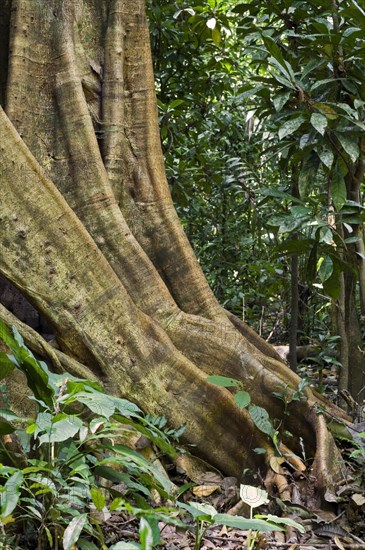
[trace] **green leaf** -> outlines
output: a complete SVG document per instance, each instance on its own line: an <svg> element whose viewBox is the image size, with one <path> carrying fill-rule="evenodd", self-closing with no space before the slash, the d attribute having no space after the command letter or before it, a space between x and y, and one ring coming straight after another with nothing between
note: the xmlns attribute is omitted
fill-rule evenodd
<svg viewBox="0 0 365 550"><path fill-rule="evenodd" d="M256 448L253 449L253 450L256 454L261 455L266 454L266 449L258 447Z"/></svg>
<svg viewBox="0 0 365 550"><path fill-rule="evenodd" d="M319 242L321 243L325 243L330 245L333 246L334 242L333 237L333 233L331 229L326 225L320 228L319 237Z"/></svg>
<svg viewBox="0 0 365 550"><path fill-rule="evenodd" d="M218 28L215 27L212 31L212 38L215 44L218 45L220 44L221 40L221 34Z"/></svg>
<svg viewBox="0 0 365 550"><path fill-rule="evenodd" d="M109 419L113 415L115 411L115 407L114 400L112 396L108 396L100 392L79 392L77 395L77 401L84 404L87 407L93 412L99 416L103 416Z"/></svg>
<svg viewBox="0 0 365 550"><path fill-rule="evenodd" d="M129 448L128 446L119 444L113 445L104 444L105 449L109 449L111 452L115 453L120 456L124 457L124 460L135 464L141 469L146 472L150 473L159 483L164 490L168 493L171 491L171 483L169 479L152 463L147 460L139 453ZM103 460L99 462L100 465L107 464L112 462L112 457Z"/></svg>
<svg viewBox="0 0 365 550"><path fill-rule="evenodd" d="M290 255L300 255L306 253L310 250L314 243L314 239L288 239L273 248L273 253L279 255L287 254Z"/></svg>
<svg viewBox="0 0 365 550"><path fill-rule="evenodd" d="M236 393L234 397L234 400L238 407L242 409L247 407L250 403L251 402L251 398L249 393L241 390Z"/></svg>
<svg viewBox="0 0 365 550"><path fill-rule="evenodd" d="M279 47L273 39L268 35L262 33L262 38L266 48L272 57L269 58L269 62L276 66L289 81L295 81L295 76L293 71L290 65L284 58Z"/></svg>
<svg viewBox="0 0 365 550"><path fill-rule="evenodd" d="M274 107L277 112L280 112L289 99L292 93L288 91L275 95L272 100Z"/></svg>
<svg viewBox="0 0 365 550"><path fill-rule="evenodd" d="M48 443L61 442L74 437L79 430L83 424L81 419L74 415L72 415L55 422L53 422L47 432L40 437L39 438L39 444Z"/></svg>
<svg viewBox="0 0 365 550"><path fill-rule="evenodd" d="M98 511L102 511L106 503L106 500L104 495L101 489L96 487L92 487L90 490L92 501Z"/></svg>
<svg viewBox="0 0 365 550"><path fill-rule="evenodd" d="M0 436L7 435L12 433L17 429L13 425L5 421L1 421L0 419Z"/></svg>
<svg viewBox="0 0 365 550"><path fill-rule="evenodd" d="M18 503L20 496L20 487L22 486L24 478L22 472L18 469L6 482L4 486L0 488L0 517L2 521L9 516L15 509Z"/></svg>
<svg viewBox="0 0 365 550"><path fill-rule="evenodd" d="M305 121L305 117L301 115L300 115L286 121L280 128L278 133L279 137L280 140L294 133Z"/></svg>
<svg viewBox="0 0 365 550"><path fill-rule="evenodd" d="M80 535L84 528L87 521L87 514L82 514L74 518L73 518L67 528L65 529L63 537L63 544L64 550L71 550L72 546L79 540Z"/></svg>
<svg viewBox="0 0 365 550"><path fill-rule="evenodd" d="M253 530L261 532L270 532L275 530L284 531L285 529L278 525L269 523L269 522L259 519L250 519L244 518L240 516L234 516L227 514L216 514L213 518L215 524L225 525L236 529L249 530Z"/></svg>
<svg viewBox="0 0 365 550"><path fill-rule="evenodd" d="M258 429L271 437L275 436L275 431L272 424L268 414L266 410L258 406L249 406L249 413L253 421Z"/></svg>
<svg viewBox="0 0 365 550"><path fill-rule="evenodd" d="M184 100L180 99L175 99L177 100L173 100L170 104L169 102L169 109L174 109L184 103Z"/></svg>
<svg viewBox="0 0 365 550"><path fill-rule="evenodd" d="M50 406L52 406L54 394L54 390L49 382L47 371L48 370L45 364L35 359L31 351L25 346L22 338L17 329L13 326L13 336L10 332L8 328L3 321L0 321L0 338L11 350L16 360L18 367L26 376L28 385L36 398Z"/></svg>
<svg viewBox="0 0 365 550"><path fill-rule="evenodd" d="M141 549L144 550L152 550L153 548L153 534L151 526L145 518L141 518L140 523L139 529L139 533L141 545Z"/></svg>
<svg viewBox="0 0 365 550"><path fill-rule="evenodd" d="M207 381L218 386L227 388L230 387L239 387L243 384L238 380L218 375L211 375L206 378Z"/></svg>
<svg viewBox="0 0 365 550"><path fill-rule="evenodd" d="M189 505L200 513L200 516L197 517L207 516L212 517L217 514L217 512L215 508L211 505L207 503L202 503L189 501Z"/></svg>
<svg viewBox="0 0 365 550"><path fill-rule="evenodd" d="M330 256L326 256L321 258L320 258L318 262L318 272L321 282L323 283L330 278L333 272L333 262L331 257Z"/></svg>
<svg viewBox="0 0 365 550"><path fill-rule="evenodd" d="M362 238L358 236L354 236L352 237L346 238L344 242L347 244L356 243L354 242L359 242L361 239Z"/></svg>
<svg viewBox="0 0 365 550"><path fill-rule="evenodd" d="M267 521L277 524L281 524L286 525L293 527L298 530L302 533L305 533L305 528L300 524L294 520L290 518L284 517L279 517L275 515L267 514L269 515L256 515L255 518L260 519L267 519Z"/></svg>
<svg viewBox="0 0 365 550"><path fill-rule="evenodd" d="M322 135L324 135L328 122L327 118L323 114L317 113L313 113L310 120L313 127Z"/></svg>
<svg viewBox="0 0 365 550"><path fill-rule="evenodd" d="M320 150L318 151L318 155L323 164L328 168L331 168L334 160L334 155L332 151L327 149L328 150Z"/></svg>
<svg viewBox="0 0 365 550"><path fill-rule="evenodd" d="M358 138L354 136L351 136L343 134L337 133L336 135L338 139L346 153L350 156L352 162L357 162L355 161L359 158L360 152L358 142Z"/></svg>
<svg viewBox="0 0 365 550"><path fill-rule="evenodd" d="M52 548L54 547L53 541L53 537L51 532L49 528L46 526L44 526L47 537L48 543L49 543L49 547ZM41 515L40 514L40 518L43 523L43 519Z"/></svg>
<svg viewBox="0 0 365 550"><path fill-rule="evenodd" d="M325 293L332 299L337 300L340 296L340 291L341 287L340 282L341 272L342 270L340 264L337 262L333 262L333 272L331 276L327 280L323 282L323 288Z"/></svg>

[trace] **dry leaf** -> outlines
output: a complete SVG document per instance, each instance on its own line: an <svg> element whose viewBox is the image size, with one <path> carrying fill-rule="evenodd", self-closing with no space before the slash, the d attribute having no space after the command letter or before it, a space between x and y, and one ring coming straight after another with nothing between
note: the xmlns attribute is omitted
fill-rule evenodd
<svg viewBox="0 0 365 550"><path fill-rule="evenodd" d="M359 508L365 504L365 499L364 495L356 493L351 496L351 501L352 499Z"/></svg>
<svg viewBox="0 0 365 550"><path fill-rule="evenodd" d="M343 545L339 539L340 538L336 535L334 538L334 541L337 547L341 550L345 550L345 549Z"/></svg>
<svg viewBox="0 0 365 550"><path fill-rule="evenodd" d="M270 466L273 471L278 474L281 473L281 465L285 462L285 458L283 457L272 456L270 460Z"/></svg>
<svg viewBox="0 0 365 550"><path fill-rule="evenodd" d="M228 529L226 525L225 526L224 524L219 532L219 536L222 536L227 535L228 531Z"/></svg>
<svg viewBox="0 0 365 550"><path fill-rule="evenodd" d="M211 471L206 471L208 472L203 473L199 481L198 480L199 484L203 485L218 485L220 486L223 480L222 481L222 476L216 473Z"/></svg>
<svg viewBox="0 0 365 550"><path fill-rule="evenodd" d="M200 485L195 487L192 490L193 494L198 497L207 497L209 496L218 489L221 487L218 485Z"/></svg>

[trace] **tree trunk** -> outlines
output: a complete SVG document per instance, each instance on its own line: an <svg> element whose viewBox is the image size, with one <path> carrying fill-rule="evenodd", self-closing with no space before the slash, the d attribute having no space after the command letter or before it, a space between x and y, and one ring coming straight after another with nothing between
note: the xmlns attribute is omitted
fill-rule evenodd
<svg viewBox="0 0 365 550"><path fill-rule="evenodd" d="M92 372L110 392L129 397L151 414L167 414L173 426L186 423L185 440L198 455L227 473L240 476L244 468L267 468L274 449L271 439L257 429L248 411L237 409L231 392L205 381L208 374L219 374L241 379L254 404L264 407L273 419L280 419L283 442L298 452L303 439L307 456L314 456L313 473L321 490L333 484L339 472L334 455L336 450L317 406L320 402L333 415L346 415L306 388L301 399L291 401L288 416L284 415L283 402L272 394L281 391L290 402L300 379L282 363L277 353L242 322L222 309L210 290L175 213L167 185L160 144L149 39L144 0L4 0L0 7L0 83L1 87L0 132L1 195L0 212L0 273L23 293L52 326L61 352L54 353L24 325L18 325L38 353L43 349L55 365ZM13 319L7 309L0 308L0 316L10 323ZM266 456L253 453L255 447L265 448Z"/></svg>

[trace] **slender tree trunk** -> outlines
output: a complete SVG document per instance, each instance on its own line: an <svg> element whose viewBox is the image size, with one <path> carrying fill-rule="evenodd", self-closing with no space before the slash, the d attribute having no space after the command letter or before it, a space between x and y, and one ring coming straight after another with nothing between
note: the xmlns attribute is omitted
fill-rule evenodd
<svg viewBox="0 0 365 550"><path fill-rule="evenodd" d="M290 416L283 415L283 402L274 395L281 390L291 401L300 379L283 364L274 350L238 319L224 311L213 296L177 218L167 186L160 144L149 38L143 0L83 0L14 0L0 4L1 41L7 52L0 69L3 107L0 111L1 200L0 205L0 273L14 284L49 322L53 328L60 350L54 353L30 329L16 321L6 309L0 307L0 317L18 326L35 350L43 350L56 367L89 373L100 380L107 390L136 401L147 413L167 414L172 425L187 424L184 441L195 448L196 453L229 474L240 475L244 467L269 469L270 458L275 451L272 441L256 427L248 411L238 409L230 392L206 382L208 374L220 374L240 379L256 405L264 407L273 419L280 419L283 441L299 453L303 440L307 456L314 456L313 471L319 488L331 487L339 473L336 450L322 414L316 414L319 402L332 414L345 417L344 413L307 388L300 400L289 403ZM265 448L265 456L252 452L255 447Z"/></svg>

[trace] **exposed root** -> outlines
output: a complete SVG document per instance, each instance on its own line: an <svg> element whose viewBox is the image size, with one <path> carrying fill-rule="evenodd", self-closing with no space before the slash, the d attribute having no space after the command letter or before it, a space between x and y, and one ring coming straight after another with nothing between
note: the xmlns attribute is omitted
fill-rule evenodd
<svg viewBox="0 0 365 550"><path fill-rule="evenodd" d="M306 467L302 460L297 456L292 453L292 451L282 443L281 442L279 449L285 458L285 459L296 471L303 472L306 470Z"/></svg>

